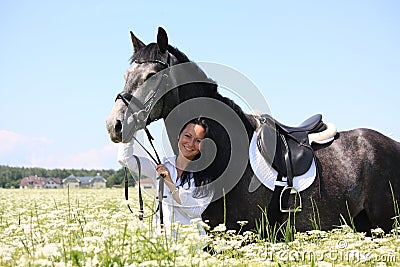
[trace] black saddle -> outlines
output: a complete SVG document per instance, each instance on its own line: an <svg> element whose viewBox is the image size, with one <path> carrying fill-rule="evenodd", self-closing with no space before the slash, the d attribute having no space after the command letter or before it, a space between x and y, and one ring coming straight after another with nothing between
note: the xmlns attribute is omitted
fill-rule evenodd
<svg viewBox="0 0 400 267"><path fill-rule="evenodd" d="M292 186L292 181L293 177L301 175L307 172L311 165L314 156L314 152L309 142L308 134L320 132L326 129L327 127L322 120L322 115L320 114L315 115L306 120L297 127L291 127L280 123L267 114L264 114L259 117L261 124L258 134L258 138L257 142L258 148L261 154L282 177L288 177L288 186Z"/></svg>

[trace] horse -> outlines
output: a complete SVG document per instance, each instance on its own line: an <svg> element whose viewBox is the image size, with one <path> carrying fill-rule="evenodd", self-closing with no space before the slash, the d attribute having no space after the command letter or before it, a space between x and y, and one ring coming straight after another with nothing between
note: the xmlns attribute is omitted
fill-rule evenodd
<svg viewBox="0 0 400 267"><path fill-rule="evenodd" d="M167 31L160 27L157 34L157 41L146 45L130 31L134 51L130 61L130 65L125 74L125 87L119 95L105 124L111 140L116 143L129 141L134 133L159 119L163 119L172 147L176 147L178 132L184 122L199 115L210 117L212 131L209 144L213 153L206 161L206 168L217 177L214 182L217 194L201 216L212 228L224 222L228 229L254 230L268 211L274 192L263 185L253 190L249 190L254 182L254 172L249 162L248 150L250 141L259 124L256 115L245 113L235 102L219 93L217 83L207 76L197 64L189 60L185 54L168 43ZM391 230L398 211L397 203L400 195L400 169L396 167L400 162L400 143L372 129L361 128L352 130L337 132L333 141L323 144L312 144L318 178L302 193L302 209L293 216L288 213L283 214L283 220L295 217L293 223L297 231L306 231L314 228L312 221L318 220L319 229L328 230L343 223L343 219L354 224L356 230L366 232L378 226L387 232ZM239 225L239 221L247 221L246 226Z"/></svg>

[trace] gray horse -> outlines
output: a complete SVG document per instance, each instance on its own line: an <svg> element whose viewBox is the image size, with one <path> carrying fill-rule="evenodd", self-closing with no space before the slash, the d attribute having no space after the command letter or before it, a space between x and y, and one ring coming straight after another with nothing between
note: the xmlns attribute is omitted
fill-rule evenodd
<svg viewBox="0 0 400 267"><path fill-rule="evenodd" d="M164 119L169 137L176 137L180 126L190 118L200 115L209 114L210 110L214 110L212 114L220 114L223 107L227 109L227 116L213 117L214 121L212 139L216 154L207 167L221 183L217 183L215 189L224 197L216 197L203 214L203 219L208 221L212 227L225 222L228 228L239 229L238 221L248 220L247 229L253 229L268 209L273 193L270 189L260 185L256 190L249 190L254 178L254 173L249 163L247 151L249 143L258 124L255 116L244 113L241 108L232 101L218 93L216 83L210 79L180 51L168 44L166 31L159 27L157 42L146 45L131 32L131 37L134 49L131 65L125 75L126 81L124 89L118 96L107 122L107 129L112 142L128 142L133 133L158 119ZM400 144L376 131L368 129L356 129L337 133L334 140L326 144L313 145L318 176L313 184L300 195L303 201L303 209L295 214L295 228L301 231L313 229L311 221L317 219L321 229L329 229L340 224L341 214L349 224L351 217L358 231L365 231L378 226L387 231L391 231L396 213L395 203L400 199L400 157ZM182 73L172 68L180 66L191 69ZM176 138L170 138L171 146L176 148ZM229 129L231 124L237 126L238 131ZM317 208L320 216L315 217ZM195 81L185 83L185 79ZM287 218L288 214L283 214L283 219Z"/></svg>

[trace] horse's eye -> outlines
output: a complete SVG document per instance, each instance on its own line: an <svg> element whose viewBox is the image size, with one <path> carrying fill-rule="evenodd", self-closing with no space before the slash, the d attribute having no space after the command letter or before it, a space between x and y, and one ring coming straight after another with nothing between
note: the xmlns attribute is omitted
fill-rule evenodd
<svg viewBox="0 0 400 267"><path fill-rule="evenodd" d="M122 95L127 101L131 101L132 97L133 96L129 93L123 93Z"/></svg>
<svg viewBox="0 0 400 267"><path fill-rule="evenodd" d="M146 76L145 81L149 79L154 75L156 74L154 73L150 73Z"/></svg>

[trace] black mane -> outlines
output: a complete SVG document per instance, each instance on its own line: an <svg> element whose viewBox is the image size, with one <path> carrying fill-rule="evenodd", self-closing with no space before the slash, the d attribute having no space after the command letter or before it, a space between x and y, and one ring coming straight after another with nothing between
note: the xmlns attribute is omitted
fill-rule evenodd
<svg viewBox="0 0 400 267"><path fill-rule="evenodd" d="M158 60L162 61L163 60L162 55L156 43L150 43L150 44L142 48L134 54L132 56L130 59L130 64L131 64L136 61L153 61ZM180 63L190 62L190 61L187 56L176 48L170 45L168 45L168 52L169 52L174 56L175 56Z"/></svg>
<svg viewBox="0 0 400 267"><path fill-rule="evenodd" d="M180 51L176 48L170 45L168 45L168 52L169 52L174 56L175 56L180 63L183 63L190 62L190 61L186 55L182 52Z"/></svg>

